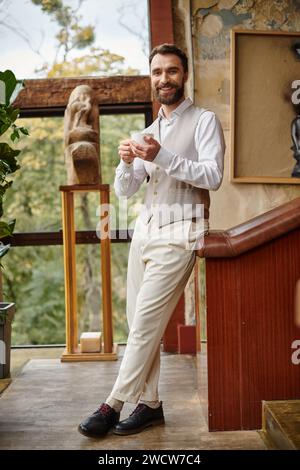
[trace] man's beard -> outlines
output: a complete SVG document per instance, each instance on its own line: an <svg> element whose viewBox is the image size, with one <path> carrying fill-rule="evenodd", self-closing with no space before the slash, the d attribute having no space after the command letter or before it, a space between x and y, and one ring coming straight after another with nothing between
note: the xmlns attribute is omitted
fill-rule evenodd
<svg viewBox="0 0 300 470"><path fill-rule="evenodd" d="M162 104L167 105L172 105L178 102L184 95L184 83L180 86L176 84L172 84L170 83L164 86L166 87L171 86L175 91L175 93L170 95L171 96L161 96L160 93L160 89L154 88L154 96L157 101Z"/></svg>

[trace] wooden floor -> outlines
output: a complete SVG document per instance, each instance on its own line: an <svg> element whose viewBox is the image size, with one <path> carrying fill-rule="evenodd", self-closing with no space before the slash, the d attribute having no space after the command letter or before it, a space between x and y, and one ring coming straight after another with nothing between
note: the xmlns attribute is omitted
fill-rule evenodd
<svg viewBox="0 0 300 470"><path fill-rule="evenodd" d="M0 449L147 449L266 449L257 431L245 431L208 433L197 395L195 361L190 355L163 354L160 391L164 406L166 425L148 429L141 433L130 436L119 436L111 434L99 440L86 438L77 432L78 423L97 408L98 404L109 394L117 375L121 360L113 362L83 363L62 363L57 359L31 359L19 372L10 385L2 394L0 400ZM135 405L126 404L122 412L121 419L125 418Z"/></svg>
<svg viewBox="0 0 300 470"><path fill-rule="evenodd" d="M289 450L300 450L300 400L277 400L273 401L265 401L263 404L263 425L262 436L270 449Z"/></svg>

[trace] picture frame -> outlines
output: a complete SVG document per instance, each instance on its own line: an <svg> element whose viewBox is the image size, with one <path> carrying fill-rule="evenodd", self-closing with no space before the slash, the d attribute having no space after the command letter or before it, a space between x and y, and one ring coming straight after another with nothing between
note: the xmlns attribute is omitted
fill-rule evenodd
<svg viewBox="0 0 300 470"><path fill-rule="evenodd" d="M230 109L231 149L230 178L231 182L240 183L267 183L300 184L300 178L290 176L296 163L292 149L291 124L296 115L296 110L291 98L293 93L292 84L295 80L300 80L300 62L294 50L295 44L300 42L300 32L247 30L232 28L231 33L231 57L230 68L231 80Z"/></svg>

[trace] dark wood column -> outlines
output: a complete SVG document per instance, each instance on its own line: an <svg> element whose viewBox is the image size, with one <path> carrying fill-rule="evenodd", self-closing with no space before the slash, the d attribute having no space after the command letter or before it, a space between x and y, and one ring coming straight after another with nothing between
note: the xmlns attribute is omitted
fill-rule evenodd
<svg viewBox="0 0 300 470"><path fill-rule="evenodd" d="M172 44L174 40L173 26L172 5L172 0L149 0L149 7L150 29L150 38L151 46L154 47L159 44L167 42Z"/></svg>
<svg viewBox="0 0 300 470"><path fill-rule="evenodd" d="M172 6L172 0L148 0L149 16L149 22L150 44L150 49L152 49L158 45L165 43L173 43L174 41L173 25ZM153 102L153 118L156 118L160 106L157 102Z"/></svg>
<svg viewBox="0 0 300 470"><path fill-rule="evenodd" d="M172 4L172 0L149 0L148 4L149 6L149 16L150 48L151 49L160 44L165 43L173 43L174 41L173 27ZM184 323L184 293L180 299L169 322L163 338L163 345L164 351L175 352L178 350L177 333L177 327L178 323ZM153 119L156 119L160 105L155 101L153 101Z"/></svg>

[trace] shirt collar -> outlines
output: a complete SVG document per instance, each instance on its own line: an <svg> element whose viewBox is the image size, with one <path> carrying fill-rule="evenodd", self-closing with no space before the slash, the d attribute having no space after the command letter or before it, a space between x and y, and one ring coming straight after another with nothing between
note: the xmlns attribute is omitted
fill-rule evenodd
<svg viewBox="0 0 300 470"><path fill-rule="evenodd" d="M181 103L177 107L175 110L173 110L170 116L171 120L175 115L179 116L182 115L185 110L193 104L192 100L188 97ZM159 110L158 113L158 115L160 119L165 119L165 117L162 106Z"/></svg>

